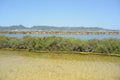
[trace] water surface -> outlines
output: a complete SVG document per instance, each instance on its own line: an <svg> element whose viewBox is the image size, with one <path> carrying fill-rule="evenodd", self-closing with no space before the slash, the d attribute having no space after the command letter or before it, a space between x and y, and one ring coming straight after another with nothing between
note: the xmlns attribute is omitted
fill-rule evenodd
<svg viewBox="0 0 120 80"><path fill-rule="evenodd" d="M120 35L118 34L3 34L6 36L12 37L16 37L21 38L25 36L54 36L67 37L77 38L82 39L94 39L94 38L98 39L111 38L115 38L120 39Z"/></svg>
<svg viewBox="0 0 120 80"><path fill-rule="evenodd" d="M36 57L32 57L19 55L13 55L12 52L15 53L17 52L15 51L3 51L1 52L0 53L0 80L120 80L120 58L118 57L105 56L91 55L93 56L88 55L84 55L70 54L72 55L66 54L42 54ZM16 53L20 53L22 52L18 52Z"/></svg>

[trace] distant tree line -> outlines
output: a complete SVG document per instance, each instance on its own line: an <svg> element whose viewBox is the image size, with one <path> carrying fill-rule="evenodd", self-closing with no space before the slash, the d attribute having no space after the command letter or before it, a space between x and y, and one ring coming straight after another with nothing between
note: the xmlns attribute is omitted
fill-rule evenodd
<svg viewBox="0 0 120 80"><path fill-rule="evenodd" d="M11 37L1 36L0 37L0 49L5 48L10 48L15 50L18 49L26 49L30 51L70 51L87 52L93 52L107 54L120 54L120 39L116 39L112 38L108 39L98 39L82 40L74 38L70 38L58 37L54 36L46 37L36 37L26 36L22 38Z"/></svg>

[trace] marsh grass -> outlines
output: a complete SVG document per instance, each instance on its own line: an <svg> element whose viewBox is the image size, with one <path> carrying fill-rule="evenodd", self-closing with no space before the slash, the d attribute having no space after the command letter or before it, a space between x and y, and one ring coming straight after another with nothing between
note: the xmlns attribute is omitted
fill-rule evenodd
<svg viewBox="0 0 120 80"><path fill-rule="evenodd" d="M120 39L111 38L105 39L97 39L83 40L74 38L60 37L53 36L45 37L38 37L26 36L22 38L9 37L5 36L0 36L0 49L11 48L9 49L18 50L26 50L38 52L41 51L69 51L74 52L72 51L77 52L91 52L104 54L108 55L113 54L120 54Z"/></svg>

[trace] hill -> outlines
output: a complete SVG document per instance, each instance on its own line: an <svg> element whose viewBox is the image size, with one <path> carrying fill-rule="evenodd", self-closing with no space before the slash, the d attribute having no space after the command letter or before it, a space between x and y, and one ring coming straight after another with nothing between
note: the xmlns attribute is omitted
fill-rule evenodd
<svg viewBox="0 0 120 80"><path fill-rule="evenodd" d="M109 29L105 29L97 27L62 27L48 26L38 26L26 27L22 25L15 25L11 26L0 26L0 30L17 30L15 29L19 30L23 30L21 29L28 30L54 30L52 31L56 30L69 31L74 31L87 30L107 30Z"/></svg>

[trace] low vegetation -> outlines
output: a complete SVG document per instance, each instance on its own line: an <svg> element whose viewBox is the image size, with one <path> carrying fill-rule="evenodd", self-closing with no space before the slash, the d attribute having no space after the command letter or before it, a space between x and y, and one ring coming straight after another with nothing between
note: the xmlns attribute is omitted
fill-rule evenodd
<svg viewBox="0 0 120 80"><path fill-rule="evenodd" d="M10 48L16 50L23 49L31 51L70 51L87 52L95 52L103 54L120 54L120 39L112 39L114 38L107 39L103 39L101 40L97 39L83 40L72 38L56 37L57 36L43 37L38 37L26 36L22 38L11 37L1 36L0 37L0 48L2 49L6 48Z"/></svg>

